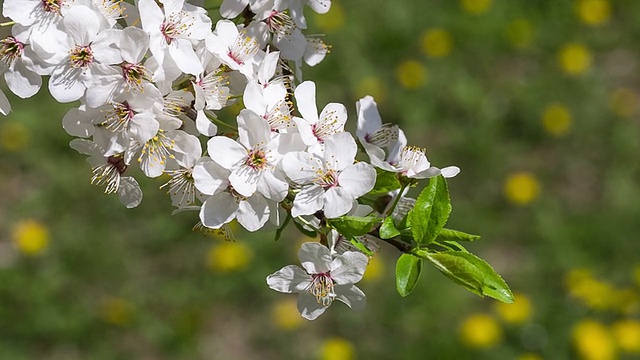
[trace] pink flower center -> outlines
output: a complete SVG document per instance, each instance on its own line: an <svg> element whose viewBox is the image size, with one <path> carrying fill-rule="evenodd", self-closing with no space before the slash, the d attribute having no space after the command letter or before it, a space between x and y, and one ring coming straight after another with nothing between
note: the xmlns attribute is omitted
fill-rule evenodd
<svg viewBox="0 0 640 360"><path fill-rule="evenodd" d="M92 64L94 60L93 51L92 53L91 45L87 45L83 46L77 44L74 49L70 51L70 55L69 59L72 67L77 68L85 68Z"/></svg>
<svg viewBox="0 0 640 360"><path fill-rule="evenodd" d="M9 66L18 58L22 56L24 49L24 44L12 36L10 36L0 41L0 58L3 62Z"/></svg>

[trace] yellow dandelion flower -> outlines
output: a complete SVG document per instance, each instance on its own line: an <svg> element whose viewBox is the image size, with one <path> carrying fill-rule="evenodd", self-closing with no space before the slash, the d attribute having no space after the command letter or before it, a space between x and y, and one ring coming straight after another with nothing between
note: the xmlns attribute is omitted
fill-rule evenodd
<svg viewBox="0 0 640 360"><path fill-rule="evenodd" d="M530 299L524 294L518 293L514 294L515 300L512 304L508 304L497 301L495 306L498 314L505 322L513 324L522 324L530 319L533 311Z"/></svg>
<svg viewBox="0 0 640 360"><path fill-rule="evenodd" d="M207 257L207 265L212 271L223 272L230 272L242 270L246 268L252 256L251 249L242 243L234 242L224 242L219 244L212 246Z"/></svg>
<svg viewBox="0 0 640 360"><path fill-rule="evenodd" d="M618 88L612 92L609 98L609 106L612 112L616 115L620 117L630 117L637 113L638 107L638 97L636 93L631 89L627 88Z"/></svg>
<svg viewBox="0 0 640 360"><path fill-rule="evenodd" d="M579 19L584 23L591 26L597 26L608 22L611 15L611 6L609 0L578 0L576 3L575 8Z"/></svg>
<svg viewBox="0 0 640 360"><path fill-rule="evenodd" d="M558 57L559 65L564 72L569 75L580 75L587 71L590 67L592 62L592 56L588 48L581 44L572 43L564 46L559 52Z"/></svg>
<svg viewBox="0 0 640 360"><path fill-rule="evenodd" d="M584 360L608 360L616 358L616 347L609 329L597 321L588 319L582 321L574 326L573 331L573 341L577 354Z"/></svg>
<svg viewBox="0 0 640 360"><path fill-rule="evenodd" d="M40 254L48 247L50 240L49 231L45 224L33 219L27 219L16 224L13 229L13 242L17 249L25 255L32 256Z"/></svg>
<svg viewBox="0 0 640 360"><path fill-rule="evenodd" d="M439 28L427 29L423 34L421 38L422 52L429 57L445 57L450 54L453 46L453 40L451 34L447 30Z"/></svg>
<svg viewBox="0 0 640 360"><path fill-rule="evenodd" d="M426 67L421 63L417 61L413 60L408 60L399 64L396 70L396 75L400 85L406 89L416 89L421 87L426 84L427 78L428 73Z"/></svg>
<svg viewBox="0 0 640 360"><path fill-rule="evenodd" d="M611 284L600 281L594 278L589 270L583 269L578 269L570 271L565 278L565 284L571 296L583 302L586 306L595 310L605 310L615 306L616 300L616 291Z"/></svg>
<svg viewBox="0 0 640 360"><path fill-rule="evenodd" d="M542 115L542 124L547 133L551 134L553 136L559 137L565 135L569 130L571 126L573 118L569 109L561 103L552 103L545 108Z"/></svg>
<svg viewBox="0 0 640 360"><path fill-rule="evenodd" d="M125 299L116 297L111 297L104 300L100 309L100 315L104 322L114 325L123 326L130 324L133 319L135 311L133 304Z"/></svg>
<svg viewBox="0 0 640 360"><path fill-rule="evenodd" d="M507 24L505 31L506 38L511 45L515 47L520 49L524 49L530 46L533 41L535 33L533 25L529 21L525 19L517 19Z"/></svg>
<svg viewBox="0 0 640 360"><path fill-rule="evenodd" d="M321 360L350 360L355 359L355 348L352 343L345 339L335 337L337 338L330 338L324 341L321 346Z"/></svg>
<svg viewBox="0 0 640 360"><path fill-rule="evenodd" d="M460 331L461 340L466 346L474 348L489 348L498 344L502 341L503 335L502 329L497 321L492 317L486 314L474 314L465 319L462 325Z"/></svg>
<svg viewBox="0 0 640 360"><path fill-rule="evenodd" d="M360 80L357 84L355 88L355 94L357 98L361 98L367 95L371 95L375 100L379 104L384 103L387 98L387 86L380 78L373 76L369 76Z"/></svg>
<svg viewBox="0 0 640 360"><path fill-rule="evenodd" d="M370 259L364 274L363 281L367 282L371 282L379 280L384 273L384 262L379 256L375 256Z"/></svg>
<svg viewBox="0 0 640 360"><path fill-rule="evenodd" d="M339 2L334 1L331 3L331 7L328 13L324 14L314 13L314 18L316 26L321 29L323 33L329 33L334 32L338 30L344 26L345 22L345 13L344 9Z"/></svg>
<svg viewBox="0 0 640 360"><path fill-rule="evenodd" d="M504 193L508 201L517 205L525 205L530 203L538 197L540 192L538 180L533 173L527 172L515 172L517 173L510 174L505 181L504 186Z"/></svg>
<svg viewBox="0 0 640 360"><path fill-rule="evenodd" d="M617 322L612 325L612 333L621 351L632 353L640 353L640 321L628 319L630 320L622 320Z"/></svg>
<svg viewBox="0 0 640 360"><path fill-rule="evenodd" d="M4 122L0 127L0 146L4 149L8 151L18 151L24 149L29 143L29 132L27 128L22 124L17 122Z"/></svg>
<svg viewBox="0 0 640 360"><path fill-rule="evenodd" d="M297 301L295 298L292 298L277 302L273 307L271 313L271 317L274 324L279 328L283 330L289 331L298 328L302 324L304 320L300 314L297 308Z"/></svg>
<svg viewBox="0 0 640 360"><path fill-rule="evenodd" d="M480 14L484 13L489 10L494 0L460 0L460 3L464 11L473 14Z"/></svg>
<svg viewBox="0 0 640 360"><path fill-rule="evenodd" d="M624 289L618 289L611 295L613 307L618 310L622 313L629 314L637 313L640 308L640 294L635 289L629 288Z"/></svg>

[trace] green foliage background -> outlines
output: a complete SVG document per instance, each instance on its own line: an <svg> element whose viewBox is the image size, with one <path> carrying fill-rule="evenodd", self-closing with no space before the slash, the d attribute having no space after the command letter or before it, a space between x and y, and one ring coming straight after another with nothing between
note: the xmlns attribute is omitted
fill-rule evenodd
<svg viewBox="0 0 640 360"><path fill-rule="evenodd" d="M355 313L338 303L316 321L288 330L273 322L273 306L290 297L268 290L264 278L286 264L297 263L296 253L303 238L292 229L277 242L271 240L273 233L248 234L237 230L235 240L251 249L249 266L233 272L212 271L207 265L208 252L223 241L190 231L198 216L193 212L171 216L170 199L158 189L162 180L141 180L145 198L138 208L127 211L116 199L89 185L90 169L83 156L70 149L60 121L70 105L55 104L44 88L34 99L20 100L12 96L13 114L0 120L0 138L24 138L25 146L18 149L0 148L0 359L317 359L326 338L348 339L358 359L513 359L530 352L548 360L576 358L572 330L583 319L595 319L606 326L622 319L639 319L640 279L634 280L640 261L638 257L640 225L640 122L636 108L640 75L640 1L613 0L610 20L598 27L582 23L573 1L496 1L482 14L466 13L458 0L333 1L344 17L344 23L328 24L326 18L338 15L335 9L323 18L308 13L311 32L326 33L324 40L333 46L327 59L315 68L304 68L304 78L317 81L319 107L329 102L342 102L350 109L350 129L355 128L355 102L369 90L383 96L377 99L383 120L401 124L412 144L427 148L429 158L435 166L459 165L463 172L448 182L454 208L447 226L483 236L468 248L496 267L514 291L530 298L534 313L522 324L509 324L496 316L494 300L479 298L457 286L428 265L412 295L402 299L395 291L394 264L399 254L389 246L380 251L385 274L360 285L369 298L365 313ZM564 278L574 269L587 269L603 282L631 293L623 308L589 306L587 301L570 296ZM460 336L460 325L473 313L486 313L495 318L505 335L487 350L465 346ZM50 234L49 246L38 256L25 256L14 248L13 228L25 218L44 222ZM504 192L506 178L523 171L532 173L539 184L539 196L523 206L509 201ZM568 43L582 43L592 54L592 65L581 75L564 73L557 58L560 50ZM432 27L449 31L453 50L444 58L427 57L421 50L421 34ZM561 137L546 132L541 119L547 105L563 103L572 115L571 128ZM396 77L398 67L406 60L415 60L427 69L426 83L412 90L400 85ZM533 28L531 43L521 49L508 42L509 23L524 18ZM620 88L631 90L631 111L621 114L611 96ZM122 302L122 321L109 320L109 298ZM634 355L619 351L618 356L631 359Z"/></svg>

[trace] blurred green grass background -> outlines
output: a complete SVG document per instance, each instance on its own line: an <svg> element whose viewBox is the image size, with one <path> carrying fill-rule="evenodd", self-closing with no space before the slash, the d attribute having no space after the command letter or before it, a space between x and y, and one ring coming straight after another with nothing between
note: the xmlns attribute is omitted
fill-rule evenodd
<svg viewBox="0 0 640 360"><path fill-rule="evenodd" d="M350 129L355 129L355 101L368 93L375 97L384 121L401 124L411 144L425 147L434 166L460 165L462 173L449 181L454 209L449 226L484 237L468 248L493 264L516 292L516 303L510 306L479 298L448 281L434 269L425 270L414 293L403 300L394 290L395 249L384 247L371 264L361 286L369 298L366 311L358 314L338 303L313 323L304 321L295 310L295 297L269 291L264 278L284 265L297 262L296 252L304 238L293 231L276 243L270 233L250 234L237 230L234 243L192 232L196 213L170 214L170 198L157 189L164 181L140 179L146 197L138 208L127 211L116 199L89 185L90 169L83 156L70 149L60 121L70 105L55 104L44 88L33 100L11 99L14 111L0 123L0 359L631 359L640 357L640 168L640 125L638 109L640 74L640 2L629 0L519 0L334 1L329 15L317 16L308 11L310 33L325 33L324 40L333 46L327 59L315 68L304 68L304 77L318 82L318 105L341 101L350 109Z"/></svg>

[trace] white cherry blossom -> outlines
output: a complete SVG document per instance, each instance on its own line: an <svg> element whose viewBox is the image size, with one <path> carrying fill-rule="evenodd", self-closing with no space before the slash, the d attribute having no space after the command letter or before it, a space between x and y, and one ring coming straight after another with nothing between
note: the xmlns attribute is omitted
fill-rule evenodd
<svg viewBox="0 0 640 360"><path fill-rule="evenodd" d="M320 243L308 242L302 245L298 253L302 268L295 265L288 265L267 277L267 284L273 290L284 293L298 293L298 309L303 317L308 320L313 320L322 315L335 299L342 302L354 310L361 311L366 303L365 294L354 284L362 280L368 261L368 257L360 252L348 251L333 257L330 249Z"/></svg>
<svg viewBox="0 0 640 360"><path fill-rule="evenodd" d="M375 183L376 173L372 166L363 162L354 163L357 147L354 138L348 133L344 132L325 138L324 156L306 152L288 153L282 161L283 170L292 181L300 185L300 191L296 194L291 212L292 216L310 215L322 209L326 218L333 218L341 216L349 212L354 205L354 201L371 190Z"/></svg>

